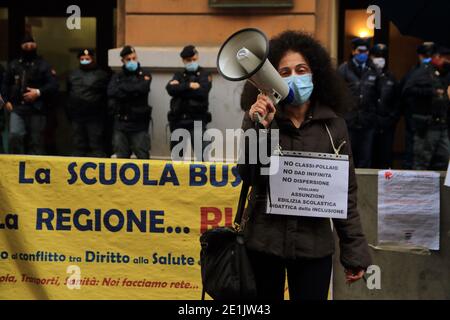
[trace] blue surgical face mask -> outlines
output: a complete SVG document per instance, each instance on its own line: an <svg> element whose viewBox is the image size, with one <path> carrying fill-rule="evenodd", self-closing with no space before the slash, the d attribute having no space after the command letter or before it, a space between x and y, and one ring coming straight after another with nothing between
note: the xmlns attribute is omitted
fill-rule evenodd
<svg viewBox="0 0 450 320"><path fill-rule="evenodd" d="M313 91L314 85L312 81L312 73L301 75L294 75L284 78L283 79L292 90L294 93L294 100L293 105L301 105L308 101Z"/></svg>
<svg viewBox="0 0 450 320"><path fill-rule="evenodd" d="M362 64L367 62L368 58L368 54L366 53L358 53L360 54L356 54L354 57L357 63Z"/></svg>
<svg viewBox="0 0 450 320"><path fill-rule="evenodd" d="M137 70L138 66L138 62L136 61L128 61L127 63L126 61L125 67L127 70L133 72Z"/></svg>
<svg viewBox="0 0 450 320"><path fill-rule="evenodd" d="M188 72L193 72L197 71L197 70L199 66L200 65L196 62L189 62L191 63L187 63L186 62L185 67Z"/></svg>
<svg viewBox="0 0 450 320"><path fill-rule="evenodd" d="M81 61L80 59L80 64L83 65L89 65L92 61L93 60L83 59Z"/></svg>
<svg viewBox="0 0 450 320"><path fill-rule="evenodd" d="M423 64L429 64L432 60L431 56L430 58L423 58L422 61Z"/></svg>

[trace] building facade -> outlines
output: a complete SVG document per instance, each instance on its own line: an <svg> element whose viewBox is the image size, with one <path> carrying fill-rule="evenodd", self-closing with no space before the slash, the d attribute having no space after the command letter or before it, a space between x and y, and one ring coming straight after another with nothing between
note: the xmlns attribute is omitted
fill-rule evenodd
<svg viewBox="0 0 450 320"><path fill-rule="evenodd" d="M399 80L417 62L415 51L417 44L424 40L401 35L395 26L381 15L381 30L371 30L367 28L369 0L104 0L100 1L82 0L64 0L52 1L50 6L31 0L0 0L0 62L3 66L19 53L19 44L25 33L31 33L38 43L40 53L53 65L60 83L60 93L56 103L63 107L65 101L65 81L69 72L78 66L75 54L80 48L91 47L96 48L98 61L102 67L116 69L121 65L119 51L124 44L136 46L142 65L149 68L154 76L149 100L153 107L152 156L165 157L169 155L169 136L166 126L170 98L165 90L165 86L175 71L183 67L179 55L181 48L187 44L195 44L200 52L200 64L213 72L213 88L210 95L213 120L209 127L223 130L227 128L239 128L242 115L239 104L239 97L244 83L231 83L218 76L216 69L216 56L223 41L234 32L245 27L259 28L271 37L287 29L303 30L312 34L327 48L336 65L347 59L350 51L350 40L357 36L372 36L375 42L383 42L390 46L389 66ZM62 108L55 108L50 115L49 146L50 154L70 155L70 128ZM81 29L67 29L66 21L73 15L67 9L74 4L81 10ZM399 159L403 150L403 125L401 121L396 138L395 151ZM52 134L53 130L61 131L56 135Z"/></svg>
<svg viewBox="0 0 450 320"><path fill-rule="evenodd" d="M152 157L169 157L169 134L167 126L167 113L169 109L170 96L166 92L165 87L174 72L183 68L179 55L181 48L188 44L193 44L198 48L200 57L199 61L202 66L209 69L213 75L213 84L210 96L210 110L213 120L207 127L218 129L225 133L226 129L240 129L243 113L240 107L240 97L244 82L229 82L219 76L216 69L216 58L221 45L231 34L240 29L252 27L261 29L269 38L287 29L301 30L310 33L320 40L329 51L333 57L337 57L337 30L336 26L337 2L332 0L297 0L287 1L283 0L261 1L218 1L226 6L217 7L214 0L117 0L117 26L116 41L118 47L109 51L109 64L113 69L121 66L119 54L121 45L128 44L135 46L142 65L151 69L153 74L149 101L153 108L152 143ZM241 7L245 2L251 7ZM280 6L287 3L287 7ZM270 2L273 6L267 7Z"/></svg>

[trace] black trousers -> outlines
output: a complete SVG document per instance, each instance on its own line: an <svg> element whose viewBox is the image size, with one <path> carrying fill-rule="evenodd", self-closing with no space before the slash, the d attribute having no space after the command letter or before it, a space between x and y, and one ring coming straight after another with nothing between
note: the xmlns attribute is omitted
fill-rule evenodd
<svg viewBox="0 0 450 320"><path fill-rule="evenodd" d="M257 291L257 299L268 301L279 301L284 299L286 272L287 270L287 275L290 300L298 301L301 300L326 300L328 296L332 266L332 254L323 258L311 259L285 259L275 256L251 250L248 250L249 257L255 276Z"/></svg>
<svg viewBox="0 0 450 320"><path fill-rule="evenodd" d="M5 128L6 116L6 112L4 108L0 109L0 154L5 153L5 150L3 144L3 135ZM0 99L0 103L1 105L1 101ZM1 99L1 95L0 97Z"/></svg>
<svg viewBox="0 0 450 320"><path fill-rule="evenodd" d="M414 136L413 123L412 116L410 112L406 113L405 114L405 148L402 169L412 169L414 164Z"/></svg>
<svg viewBox="0 0 450 320"><path fill-rule="evenodd" d="M387 169L392 168L393 160L393 148L395 128L385 128L387 129L377 130L375 134L373 146L373 158L372 167L379 169Z"/></svg>
<svg viewBox="0 0 450 320"><path fill-rule="evenodd" d="M375 133L375 129L370 128L368 129L361 129L349 128L349 134L353 156L355 168L371 168L372 164L372 156L374 139Z"/></svg>
<svg viewBox="0 0 450 320"><path fill-rule="evenodd" d="M176 124L172 126L171 133L177 129L184 129L188 131L190 136L190 140L192 152L194 157L199 161L207 161L203 155L205 148L211 143L208 141L204 141L203 136L206 130L206 124L202 122L201 132L197 133L201 135L202 139L201 146L201 150L199 147L196 151L194 148L194 133L195 129L193 125L191 126L184 126L180 124ZM184 157L183 150L178 154L172 155L172 160L178 160ZM170 144L170 148L171 152L176 145L180 142L181 138L179 141L173 141L171 140ZM184 142L184 149L187 149L186 141L182 141Z"/></svg>
<svg viewBox="0 0 450 320"><path fill-rule="evenodd" d="M83 121L75 120L72 122L74 150L73 153L74 156L82 157L86 156L99 157L105 157L106 155L104 151L103 141L104 127L102 120L98 119L99 120L93 120Z"/></svg>
<svg viewBox="0 0 450 320"><path fill-rule="evenodd" d="M129 158L133 152L138 159L150 159L150 154L151 144L150 137L147 131L141 130L143 131L129 132L115 129L113 137L113 147L117 158Z"/></svg>
<svg viewBox="0 0 450 320"><path fill-rule="evenodd" d="M20 154L43 155L45 154L45 147L43 135L46 125L47 118L46 115L39 113L35 113L19 114L13 111L10 115L9 142L9 154Z"/></svg>

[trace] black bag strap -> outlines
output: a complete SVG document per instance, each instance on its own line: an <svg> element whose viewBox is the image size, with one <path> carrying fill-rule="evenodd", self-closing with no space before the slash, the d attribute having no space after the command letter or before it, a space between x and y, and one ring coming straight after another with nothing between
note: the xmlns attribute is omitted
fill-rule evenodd
<svg viewBox="0 0 450 320"><path fill-rule="evenodd" d="M248 196L248 193L250 186L253 182L256 183L257 177L257 172L261 165L259 162L254 165L250 165L250 181L243 181L243 183L240 194L237 211L234 222L234 224L239 226L238 232L242 232L244 230L246 223L250 217L249 210L245 210L246 201ZM264 127L256 122L255 123L255 128L257 135L258 140L259 138L259 130ZM257 144L257 155L259 151Z"/></svg>
<svg viewBox="0 0 450 320"><path fill-rule="evenodd" d="M239 226L238 232L242 232L244 230L246 222L247 222L250 216L248 210L245 210L246 201L248 196L248 193L251 183L256 180L257 170L260 166L259 162L257 165L250 165L250 181L243 180L243 184L241 189L240 194L236 215L234 220L234 224ZM205 288L202 284L202 293L201 300L205 300ZM257 124L254 125L258 130Z"/></svg>
<svg viewBox="0 0 450 320"><path fill-rule="evenodd" d="M242 225L243 220L245 222L248 218L248 213L245 209L246 202L249 189L250 185L250 183L244 180L243 183L240 194L236 215L234 220L234 224L240 226L240 231L242 231L241 227L243 224Z"/></svg>
<svg viewBox="0 0 450 320"><path fill-rule="evenodd" d="M245 211L245 206L249 188L250 184L251 183L243 181L243 183L240 194L238 205L238 207L234 221L234 225L239 225L239 232L242 232L244 227L245 227L245 223L248 218L248 213L249 212ZM202 284L202 291L201 300L204 301L205 299L205 288ZM244 224L242 224L242 221L244 221Z"/></svg>

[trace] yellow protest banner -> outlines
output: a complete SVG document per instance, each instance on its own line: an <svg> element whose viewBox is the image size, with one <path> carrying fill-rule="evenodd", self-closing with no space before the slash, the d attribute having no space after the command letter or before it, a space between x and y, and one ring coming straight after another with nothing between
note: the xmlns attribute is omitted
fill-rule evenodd
<svg viewBox="0 0 450 320"><path fill-rule="evenodd" d="M132 160L1 155L0 160L0 299L201 299L201 281L199 261L200 244L198 239L202 231L214 226L231 224L235 212L240 189L240 181L235 164L213 163L187 163L150 160Z"/></svg>

